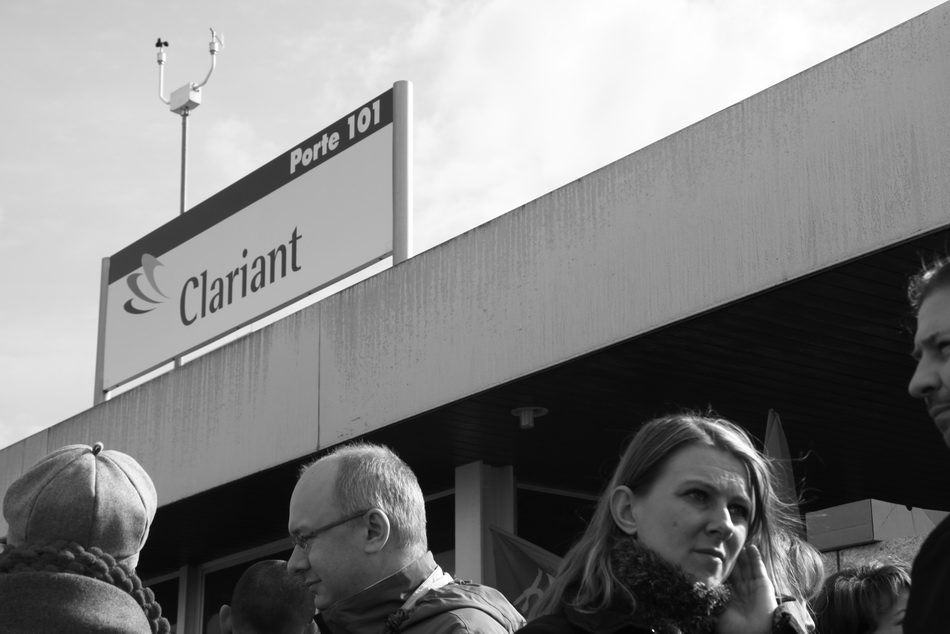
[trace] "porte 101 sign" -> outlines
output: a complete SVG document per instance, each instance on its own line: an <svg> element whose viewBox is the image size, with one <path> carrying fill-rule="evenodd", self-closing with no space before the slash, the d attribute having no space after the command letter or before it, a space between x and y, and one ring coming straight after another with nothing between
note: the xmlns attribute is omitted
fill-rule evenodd
<svg viewBox="0 0 950 634"><path fill-rule="evenodd" d="M103 273L96 383L97 403L104 392L202 346L394 253L394 241L407 258L411 223L410 149L411 84L398 81L392 88L185 213L103 261Z"/></svg>

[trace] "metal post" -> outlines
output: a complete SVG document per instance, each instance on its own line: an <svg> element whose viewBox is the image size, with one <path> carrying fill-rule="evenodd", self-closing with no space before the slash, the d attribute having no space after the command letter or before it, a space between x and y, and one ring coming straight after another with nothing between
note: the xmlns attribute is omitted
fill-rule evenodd
<svg viewBox="0 0 950 634"><path fill-rule="evenodd" d="M393 266L413 257L413 131L413 99L412 84L407 81L396 81L393 87L394 126L393 130Z"/></svg>
<svg viewBox="0 0 950 634"><path fill-rule="evenodd" d="M182 144L181 167L181 181L180 204L180 215L184 214L186 209L187 173L187 123L189 110L185 108L181 110L182 128ZM180 355L173 358L174 364L174 369L178 370L181 366L182 359Z"/></svg>
<svg viewBox="0 0 950 634"><path fill-rule="evenodd" d="M180 214L184 214L186 207L186 196L187 182L186 178L187 162L187 121L189 112L187 108L183 108L181 112L182 127L181 174Z"/></svg>
<svg viewBox="0 0 950 634"><path fill-rule="evenodd" d="M110 257L104 257L101 262L100 293L98 331L94 397L93 404L97 405L105 401L104 379L106 318L107 313L110 261Z"/></svg>

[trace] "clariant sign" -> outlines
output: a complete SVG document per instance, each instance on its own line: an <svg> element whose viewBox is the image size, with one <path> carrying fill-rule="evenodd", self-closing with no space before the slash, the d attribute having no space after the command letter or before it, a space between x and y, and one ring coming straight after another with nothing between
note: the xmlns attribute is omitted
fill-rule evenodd
<svg viewBox="0 0 950 634"><path fill-rule="evenodd" d="M406 81L399 84L205 201L107 259L101 311L97 390L108 390L203 345L392 254L394 233L394 191L409 191L407 184L394 182L394 157L410 155L394 147L394 139L406 137L411 96ZM394 91L402 101L394 111ZM404 166L395 173L405 176L409 170Z"/></svg>

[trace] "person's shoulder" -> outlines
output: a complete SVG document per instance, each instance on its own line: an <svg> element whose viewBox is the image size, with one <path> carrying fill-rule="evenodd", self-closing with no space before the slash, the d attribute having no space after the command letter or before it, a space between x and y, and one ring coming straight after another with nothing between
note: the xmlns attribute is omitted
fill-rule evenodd
<svg viewBox="0 0 950 634"><path fill-rule="evenodd" d="M0 575L0 632L17 631L17 624L26 627L24 631L47 632L98 632L103 631L151 634L152 630L146 613L133 597L124 590L109 583L91 577L65 572L27 571Z"/></svg>
<svg viewBox="0 0 950 634"><path fill-rule="evenodd" d="M418 623L419 627L415 629L408 627L404 630L409 634L432 634L436 632L443 634L513 634L523 624L509 620L498 620L497 616L484 611L481 607L469 606L458 606L440 614L434 615L427 619Z"/></svg>
<svg viewBox="0 0 950 634"><path fill-rule="evenodd" d="M947 603L948 591L950 587L950 515L929 534L914 560L911 576L911 590L904 622L904 631L908 634L927 634L945 629L950 619L950 610Z"/></svg>
<svg viewBox="0 0 950 634"><path fill-rule="evenodd" d="M405 629L414 632L472 632L511 633L519 629L525 622L524 618L502 593L493 588L474 583L454 581L443 587L431 590L419 600L409 616Z"/></svg>
<svg viewBox="0 0 950 634"><path fill-rule="evenodd" d="M931 567L935 564L939 567L950 566L950 516L947 516L938 526L934 528L924 541L914 561L913 568L914 572L919 572L920 567Z"/></svg>

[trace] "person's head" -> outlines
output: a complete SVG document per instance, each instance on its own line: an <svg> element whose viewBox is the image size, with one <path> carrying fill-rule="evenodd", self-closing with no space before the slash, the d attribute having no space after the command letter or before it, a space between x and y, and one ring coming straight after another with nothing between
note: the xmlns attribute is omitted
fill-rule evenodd
<svg viewBox="0 0 950 634"><path fill-rule="evenodd" d="M290 501L288 529L296 546L287 566L290 571L302 575L314 596L314 606L323 609L358 592L397 571L427 551L425 506L421 489L413 472L396 454L386 447L364 443L355 443L342 446L303 469Z"/></svg>
<svg viewBox="0 0 950 634"><path fill-rule="evenodd" d="M740 427L724 419L685 413L659 418L645 424L631 440L598 503L588 528L566 557L556 580L538 605L537 615L558 610L563 597L579 608L596 610L610 604L619 592L626 592L610 565L610 553L620 539L632 538L699 582L714 588L727 580L744 545L755 541L768 564L775 549L771 536L776 523L784 525L785 517L774 487L772 467ZM569 587L573 597L563 596Z"/></svg>
<svg viewBox="0 0 950 634"><path fill-rule="evenodd" d="M131 457L119 451L104 450L101 442L91 447L84 445L70 445L54 451L40 460L9 487L3 502L3 513L9 526L7 540L11 546L62 540L76 543L87 549L98 548L131 568L136 567L140 550L144 546L157 506L157 494L151 479L143 468Z"/></svg>
<svg viewBox="0 0 950 634"><path fill-rule="evenodd" d="M917 359L917 366L907 389L913 397L924 400L927 408L946 444L950 447L950 258L945 258L926 268L911 279L908 288L908 298L917 320L914 342L913 356Z"/></svg>
<svg viewBox="0 0 950 634"><path fill-rule="evenodd" d="M230 605L223 605L219 612L220 627L223 634L308 634L315 632L313 597L301 578L290 573L287 568L287 562L282 560L266 560L254 564L245 570L234 589Z"/></svg>
<svg viewBox="0 0 950 634"><path fill-rule="evenodd" d="M911 587L909 569L905 564L874 562L864 566L843 570L828 576L820 593L813 603L818 632L822 634L899 634L902 630L903 617Z"/></svg>

